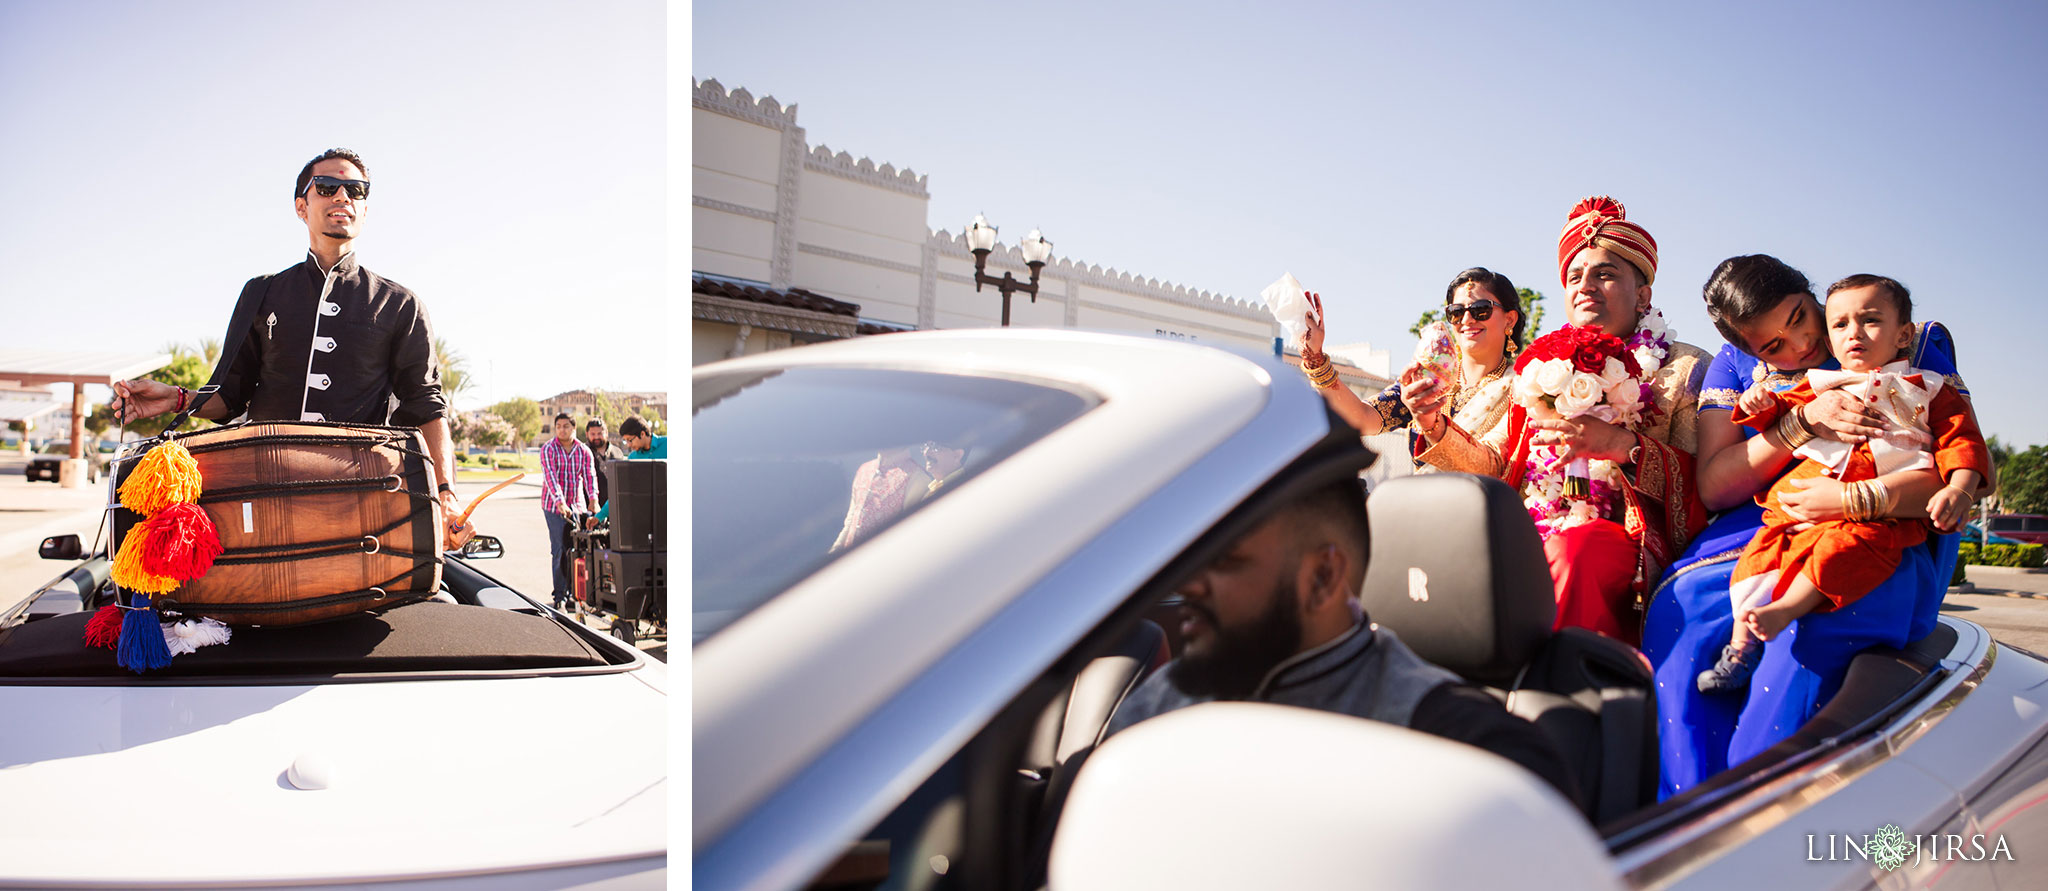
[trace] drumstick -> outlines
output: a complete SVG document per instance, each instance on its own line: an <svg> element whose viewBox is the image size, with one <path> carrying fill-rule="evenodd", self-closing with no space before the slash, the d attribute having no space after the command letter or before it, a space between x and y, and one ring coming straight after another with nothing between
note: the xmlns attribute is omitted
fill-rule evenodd
<svg viewBox="0 0 2048 891"><path fill-rule="evenodd" d="M521 472L496 484L472 500L459 516L453 526L457 528L465 527L470 516L477 507L483 500L523 478L526 474Z"/></svg>

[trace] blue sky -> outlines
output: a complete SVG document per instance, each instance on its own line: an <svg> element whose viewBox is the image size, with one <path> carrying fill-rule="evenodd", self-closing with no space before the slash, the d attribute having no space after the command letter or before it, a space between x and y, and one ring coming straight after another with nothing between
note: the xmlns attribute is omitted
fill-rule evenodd
<svg viewBox="0 0 2048 891"><path fill-rule="evenodd" d="M666 9L658 0L470 3L90 2L0 1L0 297L14 323L0 328L0 344L86 350L149 350L220 335L243 281L299 262L308 240L287 194L303 162L332 145L362 152L376 184L358 250L365 266L419 293L439 334L465 356L479 386L457 403L467 409L516 394L539 398L574 387L661 390L665 373L662 314L666 260Z"/></svg>
<svg viewBox="0 0 2048 891"><path fill-rule="evenodd" d="M1662 258L1654 297L1685 340L1718 350L1699 292L1714 264L1737 253L1773 253L1825 284L1860 271L1892 275L1913 288L1917 316L1952 328L1985 431L2017 444L2048 443L2038 360L2048 336L2032 266L2047 238L2047 76L2048 6L2036 4L1794 3L1359 4L1113 3L846 3L712 0L694 5L688 73L797 104L809 141L929 175L930 226L956 231L978 211L1004 229L1004 242L1040 226L1059 255L1248 299L1286 270L1326 296L1334 342L1365 340L1403 352L1413 343L1404 331L1459 269L1481 264L1555 297L1555 237L1571 204L1584 194L1611 193L1659 240Z"/></svg>

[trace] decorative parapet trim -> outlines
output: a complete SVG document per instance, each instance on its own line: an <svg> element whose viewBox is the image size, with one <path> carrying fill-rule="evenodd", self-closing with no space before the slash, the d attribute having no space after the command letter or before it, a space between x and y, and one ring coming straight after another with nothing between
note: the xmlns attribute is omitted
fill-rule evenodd
<svg viewBox="0 0 2048 891"><path fill-rule="evenodd" d="M877 165L869 158L863 157L857 160L845 151L835 153L823 144L811 149L804 165L809 169L838 176L922 198L929 198L926 176L917 174L909 168L899 170L889 163Z"/></svg>
<svg viewBox="0 0 2048 891"><path fill-rule="evenodd" d="M856 318L788 307L782 307L700 293L692 293L692 318L824 337L847 338L854 336L858 323Z"/></svg>
<svg viewBox="0 0 2048 891"><path fill-rule="evenodd" d="M1064 281L1066 288L1063 298L1064 302L1063 325L1068 328L1074 328L1078 326L1079 293L1079 285L1069 276Z"/></svg>
<svg viewBox="0 0 2048 891"><path fill-rule="evenodd" d="M795 237L801 179L800 172L805 141L805 131L792 122L782 129L780 145L781 156L776 193L777 204L775 213L774 250L770 268L771 284L776 287L788 287L792 281L796 242Z"/></svg>
<svg viewBox="0 0 2048 891"><path fill-rule="evenodd" d="M1041 278L1063 278L1081 284L1150 299L1159 300L1240 318L1270 323L1277 334L1277 324L1263 305L1205 291L1197 291L1157 280L1133 276L1129 273L1080 263L1067 258L1059 258L1047 264ZM964 237L938 229L928 237L938 251L948 256L971 259ZM1006 246L990 254L988 268L1005 268L1029 274L1020 252L1015 246ZM956 280L950 276L941 276L949 280Z"/></svg>
<svg viewBox="0 0 2048 891"><path fill-rule="evenodd" d="M936 328L937 252L927 239L920 249L921 258L918 309L918 328L928 330Z"/></svg>
<svg viewBox="0 0 2048 891"><path fill-rule="evenodd" d="M757 100L743 87L729 92L715 78L698 82L693 78L693 106L705 109L776 129L784 129L795 125L797 107L794 103L784 107L770 95Z"/></svg>
<svg viewBox="0 0 2048 891"><path fill-rule="evenodd" d="M803 253L865 265L913 275L922 275L923 269L919 266L901 263L807 243L799 243L798 250Z"/></svg>
<svg viewBox="0 0 2048 891"><path fill-rule="evenodd" d="M764 221L775 222L776 216L773 212L728 202L693 195L693 202L695 206Z"/></svg>

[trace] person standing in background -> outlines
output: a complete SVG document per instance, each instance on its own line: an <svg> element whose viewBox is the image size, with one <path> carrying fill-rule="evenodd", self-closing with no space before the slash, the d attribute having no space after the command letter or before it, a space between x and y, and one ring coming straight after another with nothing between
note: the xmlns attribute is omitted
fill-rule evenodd
<svg viewBox="0 0 2048 891"><path fill-rule="evenodd" d="M568 414L562 412L554 418L554 436L541 445L540 454L543 474L542 489L542 505L548 528L551 556L552 600L558 609L572 608L568 573L564 565L569 530L574 522L573 515L577 510L593 514L597 511L597 483L594 460L590 449L574 438L574 422Z"/></svg>

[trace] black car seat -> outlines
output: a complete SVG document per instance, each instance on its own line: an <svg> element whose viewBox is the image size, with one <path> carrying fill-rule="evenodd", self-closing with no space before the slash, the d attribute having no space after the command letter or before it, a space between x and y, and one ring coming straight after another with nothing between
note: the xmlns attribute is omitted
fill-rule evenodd
<svg viewBox="0 0 2048 891"><path fill-rule="evenodd" d="M1100 742L1114 709L1152 669L1164 663L1168 657L1166 633L1155 623L1141 619L1112 649L1089 660L1070 685L1045 706L1026 745L1021 770L1052 785L1064 765Z"/></svg>
<svg viewBox="0 0 2048 891"><path fill-rule="evenodd" d="M1444 473L1391 479L1377 486L1368 501L1372 549L1361 598L1369 619L1392 630L1420 656L1485 688L1504 701L1509 711L1535 723L1563 755L1579 786L1579 806L1597 826L1654 802L1657 762L1654 680L1648 661L1633 647L1580 628L1551 631L1555 613L1553 587L1541 541L1517 493L1496 478Z"/></svg>
<svg viewBox="0 0 2048 891"><path fill-rule="evenodd" d="M1051 842L1067 794L1083 763L1101 741L1116 707L1153 671L1169 661L1168 634L1154 621L1142 619L1109 650L1090 659L1070 685L1045 706L1026 744L1020 777L1029 794L1023 796L1028 808L1023 825L1035 826L1027 853L1028 887L1042 885Z"/></svg>

